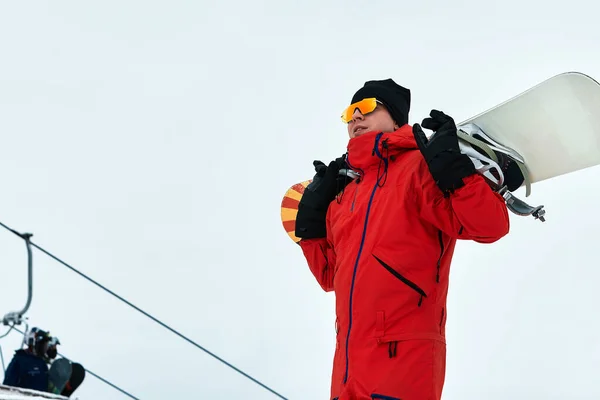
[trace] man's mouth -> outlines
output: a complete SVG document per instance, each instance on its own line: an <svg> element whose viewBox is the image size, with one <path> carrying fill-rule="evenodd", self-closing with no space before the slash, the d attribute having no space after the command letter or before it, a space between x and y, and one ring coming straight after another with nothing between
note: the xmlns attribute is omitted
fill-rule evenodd
<svg viewBox="0 0 600 400"><path fill-rule="evenodd" d="M363 126L359 126L355 127L355 128L353 133L356 134L364 131L368 129L367 128Z"/></svg>

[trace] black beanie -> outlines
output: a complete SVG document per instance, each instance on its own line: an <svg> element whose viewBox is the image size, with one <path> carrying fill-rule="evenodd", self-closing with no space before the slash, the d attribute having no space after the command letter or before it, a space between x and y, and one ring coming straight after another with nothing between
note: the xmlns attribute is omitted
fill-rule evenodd
<svg viewBox="0 0 600 400"><path fill-rule="evenodd" d="M365 82L364 86L355 93L350 104L352 104L366 98L374 97L381 101L388 110L391 116L396 123L401 126L408 123L408 116L410 108L411 95L410 90L399 85L390 78L383 80L373 80Z"/></svg>

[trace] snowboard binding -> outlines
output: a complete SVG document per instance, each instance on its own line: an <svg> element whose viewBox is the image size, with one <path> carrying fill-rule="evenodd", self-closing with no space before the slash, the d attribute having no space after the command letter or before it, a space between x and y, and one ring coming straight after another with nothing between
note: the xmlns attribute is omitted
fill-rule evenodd
<svg viewBox="0 0 600 400"><path fill-rule="evenodd" d="M544 214L545 216L545 210L543 209L543 205L535 207L529 205L515 196L508 190L507 186L504 186L497 192L505 199L508 209L514 213L518 215L523 216L532 215L536 219L538 219L543 222L545 221Z"/></svg>
<svg viewBox="0 0 600 400"><path fill-rule="evenodd" d="M515 214L521 216L530 216L545 222L543 205L533 207L515 196L512 192L525 185L527 198L531 192L531 184L524 159L519 153L512 149L498 143L491 138L479 127L472 122L458 127L459 146L462 153L469 156L479 174L483 176L491 187L504 198L508 209Z"/></svg>

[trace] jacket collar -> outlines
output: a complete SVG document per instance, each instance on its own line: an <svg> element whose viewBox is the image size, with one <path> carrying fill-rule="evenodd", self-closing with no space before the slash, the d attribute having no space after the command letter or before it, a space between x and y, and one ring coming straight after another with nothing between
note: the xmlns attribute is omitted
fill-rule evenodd
<svg viewBox="0 0 600 400"><path fill-rule="evenodd" d="M374 132L368 132L358 137L350 139L347 146L347 162L350 167L355 170L364 170L374 166L378 166L381 160L387 161L390 156L395 156L405 151L418 148L412 132L412 125L405 124L397 130L390 133Z"/></svg>

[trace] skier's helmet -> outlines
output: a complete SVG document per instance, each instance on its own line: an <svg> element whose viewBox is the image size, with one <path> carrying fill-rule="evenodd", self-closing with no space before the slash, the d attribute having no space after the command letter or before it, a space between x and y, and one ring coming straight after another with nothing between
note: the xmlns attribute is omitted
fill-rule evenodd
<svg viewBox="0 0 600 400"><path fill-rule="evenodd" d="M33 327L26 336L26 345L37 355L41 357L45 356L51 341L52 337L48 332L36 327Z"/></svg>
<svg viewBox="0 0 600 400"><path fill-rule="evenodd" d="M42 330L36 327L33 327L26 333L25 338L25 345L32 348L35 346L36 336L36 335Z"/></svg>

